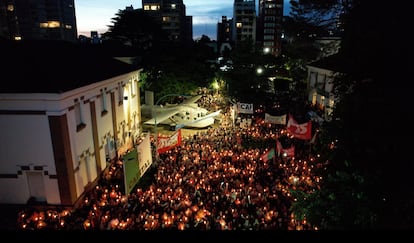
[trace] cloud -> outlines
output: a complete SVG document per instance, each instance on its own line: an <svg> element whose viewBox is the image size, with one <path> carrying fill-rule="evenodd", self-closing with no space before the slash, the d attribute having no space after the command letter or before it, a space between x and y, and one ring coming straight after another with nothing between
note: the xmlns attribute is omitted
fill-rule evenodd
<svg viewBox="0 0 414 243"><path fill-rule="evenodd" d="M221 16L225 16L232 17L233 13L233 0L215 0L203 1L191 0L191 3L184 4L186 5L186 9L187 15L190 15L194 17L192 18L200 18L200 19L206 16L210 18L216 18L217 20L221 19ZM208 18L204 19L208 20Z"/></svg>
<svg viewBox="0 0 414 243"><path fill-rule="evenodd" d="M216 23L221 22L221 16L219 20L217 17L209 16L197 16L193 17L193 25L197 25L212 24L218 24Z"/></svg>
<svg viewBox="0 0 414 243"><path fill-rule="evenodd" d="M92 30L96 30L100 33L104 33L108 29L108 25L111 25L111 20L119 10L123 10L127 6L133 5L134 8L142 8L141 1L125 0L75 0L75 8L77 19L77 24L78 32L83 34L88 33ZM229 18L233 18L233 8L234 0L183 0L186 7L186 15L193 17L193 30L195 38L199 35L195 33L200 33L204 34L208 32L209 37L215 38L217 23L221 22L222 16L226 16ZM284 14L288 14L290 9L289 0L284 0Z"/></svg>

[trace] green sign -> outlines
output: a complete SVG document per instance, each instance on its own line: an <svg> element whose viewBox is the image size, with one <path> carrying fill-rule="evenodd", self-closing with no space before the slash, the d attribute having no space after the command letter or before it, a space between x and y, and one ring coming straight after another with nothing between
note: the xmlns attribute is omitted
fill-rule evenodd
<svg viewBox="0 0 414 243"><path fill-rule="evenodd" d="M139 166L137 153L137 149L135 147L135 149L128 153L123 156L124 179L125 185L125 192L127 196L132 190L138 182L141 176Z"/></svg>

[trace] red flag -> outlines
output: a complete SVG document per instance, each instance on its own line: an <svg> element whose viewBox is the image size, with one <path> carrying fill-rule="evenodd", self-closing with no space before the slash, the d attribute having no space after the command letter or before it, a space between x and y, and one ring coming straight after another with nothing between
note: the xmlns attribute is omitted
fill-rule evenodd
<svg viewBox="0 0 414 243"><path fill-rule="evenodd" d="M291 114L289 114L289 117L287 126L287 130L296 138L306 140L310 140L311 138L311 129L312 125L311 121L305 122L307 123L298 124Z"/></svg>

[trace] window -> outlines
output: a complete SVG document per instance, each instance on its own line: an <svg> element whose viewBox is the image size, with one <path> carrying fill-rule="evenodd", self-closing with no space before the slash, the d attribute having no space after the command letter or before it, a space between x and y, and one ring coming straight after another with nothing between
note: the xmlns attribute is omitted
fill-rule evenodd
<svg viewBox="0 0 414 243"><path fill-rule="evenodd" d="M75 114L77 129L77 131L81 131L87 125L84 122L83 112L82 107L81 101L80 101L76 99L75 102Z"/></svg>
<svg viewBox="0 0 414 243"><path fill-rule="evenodd" d="M144 5L144 10L156 11L160 9L160 6L158 5Z"/></svg>
<svg viewBox="0 0 414 243"><path fill-rule="evenodd" d="M138 83L137 79L132 79L131 84L131 96L132 98L136 96L137 95L137 91L139 86L138 87Z"/></svg>
<svg viewBox="0 0 414 243"><path fill-rule="evenodd" d="M310 87L315 87L317 74L316 72L311 72L310 75Z"/></svg>
<svg viewBox="0 0 414 243"><path fill-rule="evenodd" d="M108 113L107 108L107 101L106 92L106 88L101 90L101 116L103 116Z"/></svg>
<svg viewBox="0 0 414 243"><path fill-rule="evenodd" d="M124 100L123 95L123 88L122 83L118 83L118 105L122 105L123 103L123 98Z"/></svg>

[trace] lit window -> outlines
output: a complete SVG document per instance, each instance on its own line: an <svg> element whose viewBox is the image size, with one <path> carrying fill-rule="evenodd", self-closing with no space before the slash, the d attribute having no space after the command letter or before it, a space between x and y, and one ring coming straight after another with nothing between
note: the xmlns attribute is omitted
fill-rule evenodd
<svg viewBox="0 0 414 243"><path fill-rule="evenodd" d="M58 21L48 21L48 27L51 28L59 28L60 26L60 22Z"/></svg>
<svg viewBox="0 0 414 243"><path fill-rule="evenodd" d="M143 9L147 11L149 10L152 11L156 11L160 9L160 6L158 5L144 5Z"/></svg>
<svg viewBox="0 0 414 243"><path fill-rule="evenodd" d="M47 22L43 22L39 24L40 26L40 28L59 28L60 26L60 22L58 21L49 21Z"/></svg>
<svg viewBox="0 0 414 243"><path fill-rule="evenodd" d="M242 23L238 22L240 23L236 23L236 27L238 28L242 28Z"/></svg>
<svg viewBox="0 0 414 243"><path fill-rule="evenodd" d="M78 131L82 130L86 125L84 122L84 120L82 108L81 102L77 100L75 100L75 116L76 120L77 130Z"/></svg>
<svg viewBox="0 0 414 243"><path fill-rule="evenodd" d="M15 35L14 40L19 41L23 38L20 36L16 36Z"/></svg>
<svg viewBox="0 0 414 243"><path fill-rule="evenodd" d="M7 10L11 12L14 11L14 5L13 4L9 4L8 6L7 4Z"/></svg>
<svg viewBox="0 0 414 243"><path fill-rule="evenodd" d="M72 25L65 25L65 28L68 29L72 29Z"/></svg>
<svg viewBox="0 0 414 243"><path fill-rule="evenodd" d="M44 22L42 23L40 23L40 28L48 28L48 23Z"/></svg>
<svg viewBox="0 0 414 243"><path fill-rule="evenodd" d="M176 4L171 4L171 8L174 9L176 9Z"/></svg>

